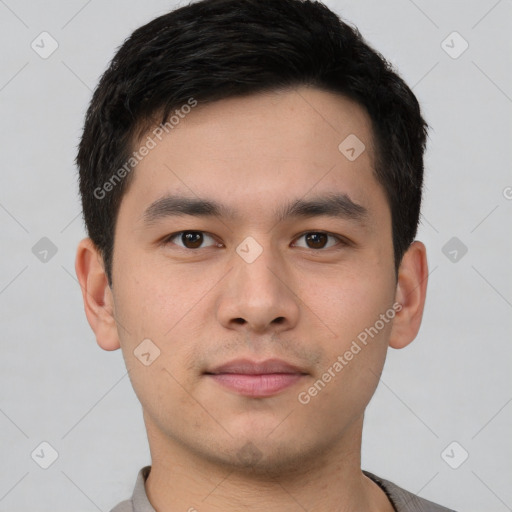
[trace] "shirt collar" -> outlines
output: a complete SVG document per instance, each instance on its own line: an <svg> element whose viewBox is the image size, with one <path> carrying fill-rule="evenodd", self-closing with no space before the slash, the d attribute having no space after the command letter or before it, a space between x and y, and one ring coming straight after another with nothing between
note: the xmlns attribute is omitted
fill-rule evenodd
<svg viewBox="0 0 512 512"><path fill-rule="evenodd" d="M378 485L386 494L396 512L402 512L420 510L424 510L421 506L422 500L415 495L407 491L384 479L378 477L370 472L363 470L364 474ZM145 483L152 466L145 466L139 472L136 481L135 487L132 496L133 512L156 512L149 501L145 488Z"/></svg>

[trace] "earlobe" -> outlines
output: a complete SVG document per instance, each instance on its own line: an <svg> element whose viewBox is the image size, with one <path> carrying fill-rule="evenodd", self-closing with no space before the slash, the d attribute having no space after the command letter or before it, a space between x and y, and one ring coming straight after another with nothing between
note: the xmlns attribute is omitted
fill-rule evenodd
<svg viewBox="0 0 512 512"><path fill-rule="evenodd" d="M120 344L114 314L114 307L112 291L109 286L101 255L90 238L85 238L78 245L75 262L75 269L82 293L86 316L91 327L94 332L99 346L105 350L115 350L120 348Z"/></svg>
<svg viewBox="0 0 512 512"><path fill-rule="evenodd" d="M419 330L423 314L426 294L428 275L428 268L426 254L426 248L422 242L414 241L404 255L399 270L395 301L401 305L401 309L397 313L394 319L390 337L389 345L395 349L403 348L413 341Z"/></svg>

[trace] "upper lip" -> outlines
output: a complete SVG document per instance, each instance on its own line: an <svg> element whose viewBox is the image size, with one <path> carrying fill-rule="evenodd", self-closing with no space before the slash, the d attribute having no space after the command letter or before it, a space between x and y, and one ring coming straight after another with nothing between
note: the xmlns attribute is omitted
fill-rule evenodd
<svg viewBox="0 0 512 512"><path fill-rule="evenodd" d="M290 374L305 373L299 368L282 360L276 359L268 359L260 362L247 359L237 359L216 367L213 369L206 372L208 374L215 374L228 373L253 375L268 374L285 373Z"/></svg>

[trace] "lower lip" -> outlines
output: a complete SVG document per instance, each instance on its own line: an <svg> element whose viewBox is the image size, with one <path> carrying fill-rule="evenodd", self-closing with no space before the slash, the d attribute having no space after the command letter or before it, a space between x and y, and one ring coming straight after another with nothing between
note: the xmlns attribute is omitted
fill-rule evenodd
<svg viewBox="0 0 512 512"><path fill-rule="evenodd" d="M274 374L259 374L255 375L226 373L224 374L209 374L208 376L221 385L241 395L252 397L266 397L274 395L298 382L304 375L295 373L291 374L278 373Z"/></svg>

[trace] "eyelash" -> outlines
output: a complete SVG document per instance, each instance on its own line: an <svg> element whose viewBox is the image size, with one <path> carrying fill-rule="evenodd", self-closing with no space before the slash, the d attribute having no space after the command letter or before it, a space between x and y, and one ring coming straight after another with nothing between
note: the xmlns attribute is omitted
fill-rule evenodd
<svg viewBox="0 0 512 512"><path fill-rule="evenodd" d="M301 248L316 252L319 252L334 248L337 246L346 246L350 244L348 240L341 236L325 231L321 231L309 230L311 231L306 231L298 235L294 240L297 240L309 234L323 234L336 239L338 243L328 247L323 247L318 249L307 247L303 247ZM165 245L171 244L173 239L187 233L200 233L214 239L215 237L207 232L195 230L184 230L169 235L162 240L162 244ZM209 248L207 247L189 248L180 245L174 244L181 249L188 251L197 251L201 249ZM212 244L210 247L215 247Z"/></svg>

